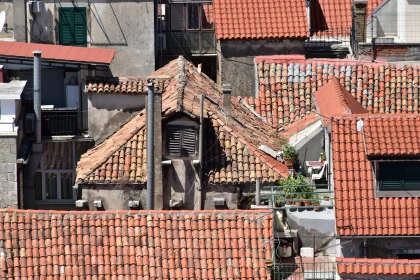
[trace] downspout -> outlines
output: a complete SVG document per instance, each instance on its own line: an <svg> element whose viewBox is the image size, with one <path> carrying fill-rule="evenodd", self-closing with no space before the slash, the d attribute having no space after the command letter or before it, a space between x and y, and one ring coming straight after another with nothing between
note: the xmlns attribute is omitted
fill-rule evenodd
<svg viewBox="0 0 420 280"><path fill-rule="evenodd" d="M260 204L260 185L261 183L260 178L257 178L256 181L256 189L255 202L258 207Z"/></svg>
<svg viewBox="0 0 420 280"><path fill-rule="evenodd" d="M147 106L148 106L147 111L147 210L154 210L154 83L150 78L147 85L148 89Z"/></svg>
<svg viewBox="0 0 420 280"><path fill-rule="evenodd" d="M199 183L197 197L197 209L201 211L202 205L202 198L203 178L203 154L204 126L204 122L203 124L204 118L204 95L205 94L201 93L200 98L200 117L199 138L199 160L200 164L199 171Z"/></svg>
<svg viewBox="0 0 420 280"><path fill-rule="evenodd" d="M33 92L34 104L33 102L35 117L35 143L40 145L41 141L41 86L41 56L42 52L39 50L37 50L32 53L34 54L33 71L34 93Z"/></svg>

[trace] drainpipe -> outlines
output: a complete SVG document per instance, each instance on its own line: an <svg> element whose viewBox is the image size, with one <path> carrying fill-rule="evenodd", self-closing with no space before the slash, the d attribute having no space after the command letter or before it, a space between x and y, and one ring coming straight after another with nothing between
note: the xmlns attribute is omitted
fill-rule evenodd
<svg viewBox="0 0 420 280"><path fill-rule="evenodd" d="M35 142L38 144L42 143L41 142L41 56L42 52L39 50L37 50L33 52L34 56L33 69L33 75L34 91L33 96L34 100L33 107L34 105L35 121Z"/></svg>
<svg viewBox="0 0 420 280"><path fill-rule="evenodd" d="M222 89L223 94L222 101L223 110L227 117L231 115L231 100L232 86L228 83L223 83L222 88Z"/></svg>
<svg viewBox="0 0 420 280"><path fill-rule="evenodd" d="M199 138L199 160L200 164L199 171L199 184L197 194L197 203L195 207L194 208L198 210L200 210L202 205L202 191L203 183L202 185L203 177L203 167L204 169L203 162L203 154L204 126L204 122L203 124L204 118L204 111L203 113L204 107L204 95L205 94L201 93L200 98L200 117Z"/></svg>
<svg viewBox="0 0 420 280"><path fill-rule="evenodd" d="M260 204L260 178L257 178L256 181L256 190L255 201L257 206L261 205Z"/></svg>
<svg viewBox="0 0 420 280"><path fill-rule="evenodd" d="M148 106L147 111L147 210L154 210L154 83L150 78L147 85L148 89L147 106Z"/></svg>

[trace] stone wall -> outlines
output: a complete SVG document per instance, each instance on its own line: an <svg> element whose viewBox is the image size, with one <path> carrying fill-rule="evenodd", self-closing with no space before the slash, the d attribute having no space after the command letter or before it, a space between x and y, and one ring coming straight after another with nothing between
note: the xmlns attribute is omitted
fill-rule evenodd
<svg viewBox="0 0 420 280"><path fill-rule="evenodd" d="M8 207L17 208L18 206L17 172L16 155L16 137L12 136L1 136L0 139L0 208L4 208Z"/></svg>
<svg viewBox="0 0 420 280"><path fill-rule="evenodd" d="M404 44L400 43L392 44L376 44L372 52L372 47L371 43L364 43L359 45L359 56L361 59L365 59L384 60L392 62L395 61L413 61L420 60L420 44Z"/></svg>

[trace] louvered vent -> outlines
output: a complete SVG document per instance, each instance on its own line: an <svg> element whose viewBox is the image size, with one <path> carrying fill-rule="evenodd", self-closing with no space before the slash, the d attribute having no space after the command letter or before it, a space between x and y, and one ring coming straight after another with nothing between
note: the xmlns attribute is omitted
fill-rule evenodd
<svg viewBox="0 0 420 280"><path fill-rule="evenodd" d="M176 126L167 126L167 137L166 142L168 155L173 156L180 156L189 157L197 155L197 135L196 131L197 131L194 127Z"/></svg>

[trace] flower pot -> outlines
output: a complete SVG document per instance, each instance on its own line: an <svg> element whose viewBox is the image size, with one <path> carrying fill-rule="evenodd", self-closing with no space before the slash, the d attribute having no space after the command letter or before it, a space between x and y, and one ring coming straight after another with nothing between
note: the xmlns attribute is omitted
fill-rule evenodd
<svg viewBox="0 0 420 280"><path fill-rule="evenodd" d="M311 202L309 201L304 201L304 206L309 207L307 206L311 206Z"/></svg>
<svg viewBox="0 0 420 280"><path fill-rule="evenodd" d="M300 206L302 205L302 202L300 201L295 201L295 206L299 207Z"/></svg>
<svg viewBox="0 0 420 280"><path fill-rule="evenodd" d="M288 169L293 169L294 163L294 159L284 159L284 161Z"/></svg>

